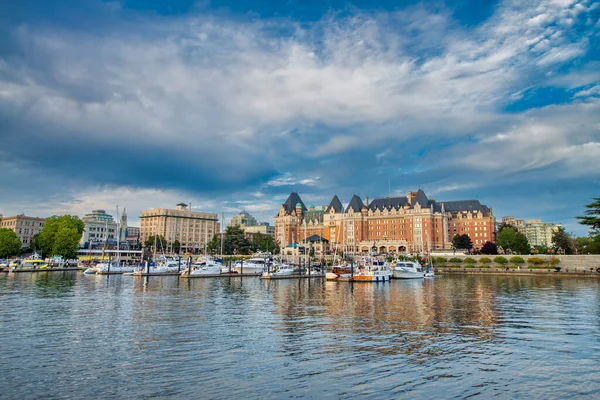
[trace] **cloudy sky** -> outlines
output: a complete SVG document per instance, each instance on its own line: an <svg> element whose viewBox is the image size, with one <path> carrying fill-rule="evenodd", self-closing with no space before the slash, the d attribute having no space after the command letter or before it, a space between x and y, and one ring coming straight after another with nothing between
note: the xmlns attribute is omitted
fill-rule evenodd
<svg viewBox="0 0 600 400"><path fill-rule="evenodd" d="M298 191L307 204L327 204L335 193L347 202L354 193L371 198L421 189L438 200L478 199L492 208L498 219L506 214L564 224L569 232L583 235L587 232L574 219L594 197L600 197L600 2L591 0L417 1L385 0L153 0L19 0L0 6L0 213L46 216L58 213L84 214L95 208L127 208L134 224L141 209L192 202L194 209L225 214L227 219L242 209L269 223L291 190Z"/></svg>

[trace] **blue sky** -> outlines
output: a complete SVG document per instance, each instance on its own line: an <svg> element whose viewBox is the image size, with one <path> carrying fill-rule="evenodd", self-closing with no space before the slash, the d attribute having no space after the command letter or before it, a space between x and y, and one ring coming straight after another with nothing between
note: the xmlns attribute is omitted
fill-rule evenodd
<svg viewBox="0 0 600 400"><path fill-rule="evenodd" d="M437 200L478 199L492 208L498 219L505 215L560 223L579 236L587 233L575 219L600 189L600 2L588 0L487 1L463 0L447 1L235 0L173 1L27 0L0 4L0 213L47 216L67 212L82 215L94 208L126 207L134 223L141 209L191 202L195 209L225 213L227 218L242 209L269 223L291 190L298 191L307 204L327 204L335 193L347 202L354 193L371 198L401 194L420 188Z"/></svg>

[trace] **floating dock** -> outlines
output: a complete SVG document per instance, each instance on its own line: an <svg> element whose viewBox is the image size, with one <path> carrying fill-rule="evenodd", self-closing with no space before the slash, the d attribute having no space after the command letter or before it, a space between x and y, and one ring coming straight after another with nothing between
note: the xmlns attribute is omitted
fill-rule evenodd
<svg viewBox="0 0 600 400"><path fill-rule="evenodd" d="M294 274L292 275L261 275L261 279L271 280L290 279L301 279L320 278L324 278L326 274Z"/></svg>
<svg viewBox="0 0 600 400"><path fill-rule="evenodd" d="M137 271L132 274L134 276L176 276L180 275L183 270L180 272L176 271L170 272L172 271L162 272L155 272Z"/></svg>
<svg viewBox="0 0 600 400"><path fill-rule="evenodd" d="M227 278L244 277L256 277L260 276L260 273L231 273L211 274L207 274L189 275L186 273L181 275L181 278L194 278L192 279L199 278L224 278L229 277Z"/></svg>
<svg viewBox="0 0 600 400"><path fill-rule="evenodd" d="M41 269L25 268L19 268L12 270L6 270L2 272L5 272L17 273L36 272L58 272L73 271L77 271L81 270L77 267L70 267L66 268L45 268Z"/></svg>

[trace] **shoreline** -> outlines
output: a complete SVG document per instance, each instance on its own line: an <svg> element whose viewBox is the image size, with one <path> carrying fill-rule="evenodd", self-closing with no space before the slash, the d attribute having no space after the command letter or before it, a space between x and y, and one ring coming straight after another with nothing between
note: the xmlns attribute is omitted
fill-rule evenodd
<svg viewBox="0 0 600 400"><path fill-rule="evenodd" d="M573 270L566 270L562 269L559 271L552 269L530 269L498 268L468 268L464 267L460 268L454 268L440 267L435 269L435 273L441 275L488 275L511 276L538 276L573 277L585 277L600 279L600 273L595 271Z"/></svg>

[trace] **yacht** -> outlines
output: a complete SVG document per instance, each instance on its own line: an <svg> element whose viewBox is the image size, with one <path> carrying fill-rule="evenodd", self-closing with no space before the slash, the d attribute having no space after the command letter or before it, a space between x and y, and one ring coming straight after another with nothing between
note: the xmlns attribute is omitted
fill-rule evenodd
<svg viewBox="0 0 600 400"><path fill-rule="evenodd" d="M398 261L393 269L393 277L397 279L422 279L425 275L420 264L415 261Z"/></svg>
<svg viewBox="0 0 600 400"><path fill-rule="evenodd" d="M233 268L236 272L240 273L249 274L262 274L266 269L266 261L269 259L257 257L254 257L242 262L236 262Z"/></svg>
<svg viewBox="0 0 600 400"><path fill-rule="evenodd" d="M223 267L222 263L218 262L211 258L207 258L206 260L196 262L192 264L192 269L189 274L190 276L203 275L217 275L222 273ZM188 270L184 270L181 274L183 276L188 276Z"/></svg>
<svg viewBox="0 0 600 400"><path fill-rule="evenodd" d="M131 273L135 271L135 266L131 265L124 265L113 261L109 262L105 262L97 264L95 268L96 270L96 274L102 275L103 274L116 274Z"/></svg>
<svg viewBox="0 0 600 400"><path fill-rule="evenodd" d="M273 264L270 268L271 272L264 271L262 274L263 277L272 276L276 277L285 276L290 276L294 274L296 270L294 266L286 264Z"/></svg>

